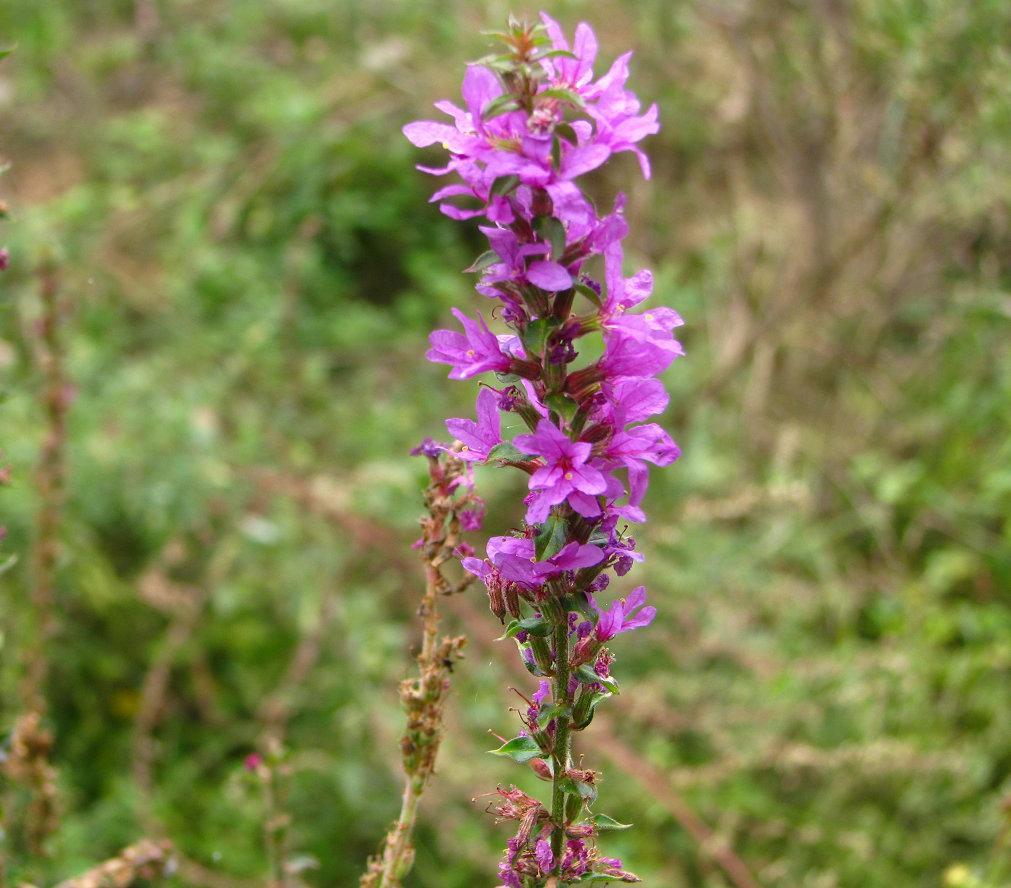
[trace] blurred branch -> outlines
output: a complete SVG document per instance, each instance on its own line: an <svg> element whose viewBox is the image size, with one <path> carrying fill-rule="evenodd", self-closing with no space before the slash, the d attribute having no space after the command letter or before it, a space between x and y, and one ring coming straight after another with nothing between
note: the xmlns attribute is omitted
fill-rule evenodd
<svg viewBox="0 0 1011 888"><path fill-rule="evenodd" d="M89 870L81 875L59 883L55 888L126 888L139 879L152 881L171 875L174 870L173 846L166 840L156 841L144 839L127 847L116 856Z"/></svg>

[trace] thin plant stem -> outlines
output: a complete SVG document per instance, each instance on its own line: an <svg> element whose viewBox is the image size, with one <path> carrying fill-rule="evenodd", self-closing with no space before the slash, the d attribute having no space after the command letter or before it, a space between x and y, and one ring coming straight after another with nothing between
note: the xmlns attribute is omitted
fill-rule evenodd
<svg viewBox="0 0 1011 888"><path fill-rule="evenodd" d="M570 731L572 702L568 687L569 683L568 653L569 631L567 614L563 614L563 622L555 626L553 639L555 669L553 679L553 700L564 708L555 718L556 730L552 755L552 796L551 819L552 823L551 846L556 866L560 871L565 836L567 795L562 782L568 779L567 774L571 766L571 735Z"/></svg>

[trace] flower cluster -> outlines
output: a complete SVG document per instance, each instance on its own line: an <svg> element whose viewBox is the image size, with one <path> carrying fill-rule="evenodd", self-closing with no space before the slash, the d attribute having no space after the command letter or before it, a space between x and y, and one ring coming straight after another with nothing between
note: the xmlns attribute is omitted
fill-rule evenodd
<svg viewBox="0 0 1011 888"><path fill-rule="evenodd" d="M642 522L649 464L665 467L679 456L679 448L659 424L648 420L665 410L669 398L657 377L683 352L672 331L683 322L672 308L635 309L652 293L652 275L646 269L626 278L623 271L624 197L619 194L610 213L600 215L576 181L619 152L633 151L647 179L651 167L637 143L659 129L655 104L644 111L626 85L630 53L620 56L603 76L594 78L597 39L588 24L579 24L571 48L558 24L544 13L540 26L511 21L500 37L508 51L469 66L463 85L464 108L449 102L435 103L453 122L414 122L403 130L415 146L443 145L451 155L446 167L419 167L436 175L456 174L460 180L439 189L431 199L452 219L484 218L489 248L469 270L481 274L476 290L494 302L489 316L501 319L510 332L494 334L480 313L475 320L453 309L464 331L438 330L431 335L430 360L450 365L450 378L463 379L493 371L497 384L482 383L474 419L456 418L446 421L462 460L519 468L527 477L524 526L488 541L486 558L465 557L463 566L485 582L492 610L518 645L525 665L540 681L523 718L524 730L496 752L529 764L553 786L548 807L516 790L502 790L496 816L521 823L499 869L503 888L538 888L546 884L574 884L589 877L637 881L618 861L600 856L594 844L599 830L621 826L588 808L596 800L596 772L572 767L572 734L589 726L596 705L616 690L607 643L620 633L648 625L655 615L642 586L605 606L597 602L612 573L622 577L640 557L627 522ZM502 415L516 415L527 431L507 438ZM600 256L604 281L592 280L585 265Z"/></svg>

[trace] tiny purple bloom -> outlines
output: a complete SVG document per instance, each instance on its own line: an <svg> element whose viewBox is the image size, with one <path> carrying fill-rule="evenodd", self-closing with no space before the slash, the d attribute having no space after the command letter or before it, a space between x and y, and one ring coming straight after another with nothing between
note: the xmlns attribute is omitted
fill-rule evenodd
<svg viewBox="0 0 1011 888"><path fill-rule="evenodd" d="M482 388L477 398L476 407L478 421L456 418L446 420L446 426L450 433L458 440L464 444L464 449L457 455L465 461L486 461L488 454L497 444L501 443L501 420L498 405L499 397L492 389Z"/></svg>
<svg viewBox="0 0 1011 888"><path fill-rule="evenodd" d="M605 642L622 632L649 625L655 617L656 607L644 606L646 598L645 587L641 586L635 588L627 599L616 599L605 613L591 597L591 604L600 616L597 626L596 635L599 642ZM633 615L633 611L640 609L637 615Z"/></svg>
<svg viewBox="0 0 1011 888"><path fill-rule="evenodd" d="M425 354L429 361L451 364L453 368L448 378L463 379L488 370L507 371L512 363L512 357L504 350L519 348L518 338L514 336L500 338L491 332L478 312L478 322L473 321L454 307L452 312L464 327L465 334L447 330L437 330L430 334L430 341L433 347Z"/></svg>

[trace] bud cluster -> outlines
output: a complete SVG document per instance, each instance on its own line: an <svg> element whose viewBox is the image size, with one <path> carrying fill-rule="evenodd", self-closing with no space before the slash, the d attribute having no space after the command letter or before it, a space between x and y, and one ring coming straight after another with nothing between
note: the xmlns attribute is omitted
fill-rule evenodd
<svg viewBox="0 0 1011 888"><path fill-rule="evenodd" d="M548 805L515 789L499 790L496 818L520 822L498 871L504 888L535 888L604 879L639 881L616 860L600 856L594 844L599 830L623 826L589 809L596 799L596 772L572 766L572 735L590 725L596 705L617 691L608 642L620 633L648 625L656 615L642 586L606 605L598 601L613 574L621 577L640 559L627 523L646 521L641 505L648 484L648 463L664 467L678 458L679 448L652 418L665 410L669 398L657 376L683 352L672 331L683 322L671 307L632 311L652 293L651 272L623 275L624 195L618 194L611 212L601 216L576 181L622 151L634 152L647 179L650 165L637 143L659 129L655 104L643 112L636 97L625 89L630 53L620 56L602 77L593 78L597 39L588 24L579 24L571 48L556 21L542 13L542 25L529 25L513 20L499 37L507 50L470 65L463 82L464 108L445 101L435 103L453 122L420 121L405 126L405 135L418 148L441 143L451 155L445 167L420 169L436 175L455 173L461 181L442 187L431 199L452 219L483 217L489 248L468 271L481 274L475 289L493 301L491 312L510 332L494 334L480 312L475 319L453 308L463 331L435 330L427 358L450 366L450 378L463 379L493 371L498 384L483 383L476 402L476 419L452 418L446 422L460 460L518 468L528 477L523 526L489 541L485 558L463 557L463 566L485 583L493 613L507 625L503 638L514 638L526 668L540 681L521 717L525 729L495 752L526 763L553 787ZM502 414L516 416L526 431L507 438ZM603 281L590 278L586 265L595 255L603 258Z"/></svg>

